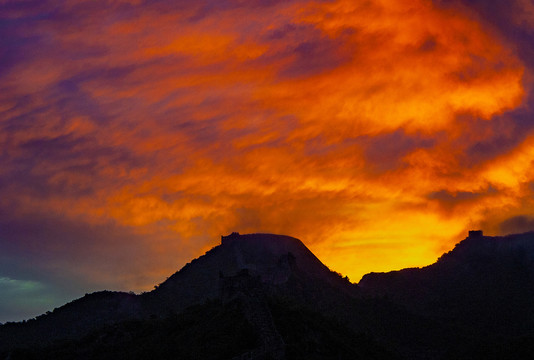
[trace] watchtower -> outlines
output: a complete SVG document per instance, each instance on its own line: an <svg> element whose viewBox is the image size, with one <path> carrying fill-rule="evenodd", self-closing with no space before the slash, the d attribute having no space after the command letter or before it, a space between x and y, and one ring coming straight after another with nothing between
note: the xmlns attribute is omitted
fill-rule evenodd
<svg viewBox="0 0 534 360"><path fill-rule="evenodd" d="M221 236L221 243L222 245L231 243L232 241L237 239L241 235L237 232L232 232L232 233L226 236Z"/></svg>

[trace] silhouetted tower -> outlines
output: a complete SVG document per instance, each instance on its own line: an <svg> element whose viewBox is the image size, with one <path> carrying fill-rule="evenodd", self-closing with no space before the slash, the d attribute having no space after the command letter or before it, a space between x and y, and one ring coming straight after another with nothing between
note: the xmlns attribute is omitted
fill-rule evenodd
<svg viewBox="0 0 534 360"><path fill-rule="evenodd" d="M240 236L241 235L237 232L232 232L232 233L226 236L221 236L221 243L222 245L231 243L234 240L238 239Z"/></svg>

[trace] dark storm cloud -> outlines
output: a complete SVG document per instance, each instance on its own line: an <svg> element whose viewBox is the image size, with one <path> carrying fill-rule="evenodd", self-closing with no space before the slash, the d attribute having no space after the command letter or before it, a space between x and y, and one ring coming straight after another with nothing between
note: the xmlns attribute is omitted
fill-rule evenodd
<svg viewBox="0 0 534 360"><path fill-rule="evenodd" d="M267 33L266 38L268 40L278 40L282 39L290 34L295 32L297 30L297 26L294 24L284 24L282 27L272 30Z"/></svg>
<svg viewBox="0 0 534 360"><path fill-rule="evenodd" d="M30 35L26 36L20 35L13 28L17 26L17 20L5 20L0 22L0 76L1 76L10 71L13 66L27 58L29 50L39 45L40 37L36 35Z"/></svg>
<svg viewBox="0 0 534 360"><path fill-rule="evenodd" d="M231 0L225 1L209 0L197 1L198 10L190 20L198 20L222 11L240 9L246 9L251 10L271 7L283 3L300 2L293 0L289 1L285 0Z"/></svg>
<svg viewBox="0 0 534 360"><path fill-rule="evenodd" d="M453 204L476 199L481 196L481 193L467 192L462 192L452 193L445 190L434 192L428 195L428 199L437 200L443 203L453 205Z"/></svg>
<svg viewBox="0 0 534 360"><path fill-rule="evenodd" d="M425 39L423 43L419 46L419 50L422 52L430 52L434 51L437 47L438 46L438 42L436 38L434 37L427 37L429 38Z"/></svg>
<svg viewBox="0 0 534 360"><path fill-rule="evenodd" d="M521 108L504 114L496 116L490 121L474 118L470 118L459 120L462 124L468 122L473 129L473 132L467 132L456 140L455 147L462 148L467 144L462 161L464 165L469 167L480 164L495 158L512 150L524 142L530 134L534 133L534 115L530 109ZM478 140L473 141L474 134L486 134Z"/></svg>
<svg viewBox="0 0 534 360"><path fill-rule="evenodd" d="M530 215L521 215L517 216L507 219L500 223L499 227L502 234L520 233L525 232L534 231L534 217Z"/></svg>
<svg viewBox="0 0 534 360"><path fill-rule="evenodd" d="M481 21L486 22L492 26L497 27L500 33L505 36L510 43L515 45L514 47L522 59L529 67L534 68L534 49L531 45L534 34L534 26L521 18L527 11L532 11L532 9L524 9L524 5L529 1L513 0L509 1L491 0L434 0L435 3L441 6L453 6L464 5L478 13Z"/></svg>
<svg viewBox="0 0 534 360"><path fill-rule="evenodd" d="M7 0L0 3L0 18L5 19L36 19L45 17L43 14L48 14L53 11L54 7L51 8L50 5L54 2L47 0Z"/></svg>
<svg viewBox="0 0 534 360"><path fill-rule="evenodd" d="M366 158L371 167L379 171L384 171L393 170L402 165L402 159L409 153L418 149L430 148L435 145L438 140L439 136L431 137L426 137L419 135L412 135L406 134L404 130L400 129L391 133L381 134L374 136L367 136L359 138L355 141L363 145Z"/></svg>
<svg viewBox="0 0 534 360"><path fill-rule="evenodd" d="M509 112L496 116L490 121L471 119L475 124L474 128L481 134L489 134L485 137L469 145L465 151L465 158L466 164L473 165L487 161L509 152L527 140L534 132L534 93L531 88L530 82L534 68L534 48L531 43L534 36L534 5L528 1L516 0L504 2L497 0L442 0L434 2L440 6L456 8L466 7L476 14L479 20L493 30L495 36L504 38L511 50L517 54L530 73L525 76L526 90L523 106Z"/></svg>
<svg viewBox="0 0 534 360"><path fill-rule="evenodd" d="M519 0L506 1L494 0L434 0L438 5L449 7L465 6L478 14L479 20L494 28L500 36L504 37L513 51L517 53L522 62L529 68L530 72L534 71L534 47L531 42L534 37L534 6L532 2ZM524 140L526 136L534 132L534 91L526 93L525 108L514 111L505 115L506 120L512 123L510 127L514 130L512 134L503 136L498 135L494 138L474 145L469 151L475 156L483 155L486 150L489 155L499 151L504 152ZM532 73L524 80L529 81L532 77ZM527 89L531 89L531 84L527 84ZM491 123L499 123L498 118Z"/></svg>
<svg viewBox="0 0 534 360"><path fill-rule="evenodd" d="M343 36L337 39L323 38L312 39L308 41L300 43L293 48L288 50L293 57L291 63L280 72L280 76L284 78L307 76L312 76L335 69L352 59L353 54L345 53L340 45L344 43Z"/></svg>
<svg viewBox="0 0 534 360"><path fill-rule="evenodd" d="M444 190L433 192L427 195L427 199L432 202L436 202L441 210L446 214L450 214L462 207L468 207L474 203L481 203L483 199L487 199L498 195L498 190L490 186L488 188L482 191L475 192L467 191L462 191L452 192Z"/></svg>

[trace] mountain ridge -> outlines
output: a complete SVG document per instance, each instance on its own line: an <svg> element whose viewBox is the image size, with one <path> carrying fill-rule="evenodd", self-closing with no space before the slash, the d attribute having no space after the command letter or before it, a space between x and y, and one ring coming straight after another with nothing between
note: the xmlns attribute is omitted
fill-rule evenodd
<svg viewBox="0 0 534 360"><path fill-rule="evenodd" d="M66 341L88 351L102 349L101 344L90 339L127 333L127 338L119 336L125 349L137 349L137 342L127 339L145 336L128 327L133 322L157 335L160 342L168 335L163 330L177 325L168 319L196 314L199 323L220 330L219 338L225 338L226 325L222 319L238 316L244 334L252 334L246 342L233 338L236 354L255 358L298 358L301 346L310 357L318 348L332 358L431 358L474 358L497 345L514 343L515 357L520 359L528 343L520 339L534 339L534 248L534 232L497 237L490 237L474 232L431 265L385 273L366 274L358 284L353 284L326 266L299 240L290 236L267 234L232 234L221 237L221 243L187 264L150 292L139 295L107 291L88 294L34 320L0 326L0 354L12 354L13 349L29 349L40 356L52 349L56 355ZM314 330L306 330L284 320L284 316L295 317ZM213 312L220 323L212 323L201 312ZM200 324L194 339L203 344L203 329ZM333 347L338 341L328 336L329 331L339 334L341 348ZM215 342L214 354L220 352L222 343ZM300 334L306 334L304 340L299 339ZM203 310L190 310L200 306Z"/></svg>
<svg viewBox="0 0 534 360"><path fill-rule="evenodd" d="M308 304L317 304L322 308L329 307L325 294L343 293L349 297L353 297L354 288L350 282L331 271L298 239L284 235L262 234L250 234L242 235L234 233L228 236L221 236L221 243L187 264L149 292L138 295L121 292L104 291L88 294L24 324L7 324L11 331L1 331L7 326L0 326L0 351L7 342L13 346L29 346L47 344L57 339L76 339L98 328L129 320L157 319L181 312L189 307L218 299L229 302L238 297L241 302L250 305L250 298L262 300L253 308L261 310L266 292L272 295L289 293Z"/></svg>
<svg viewBox="0 0 534 360"><path fill-rule="evenodd" d="M434 264L421 268L406 269L384 273L372 273L365 275L359 283L360 289L369 296L386 297L416 313L435 318L444 318L459 323L468 330L489 334L506 336L511 335L518 336L530 333L532 323L524 321L525 316L534 319L534 232L495 237L487 236L470 236L459 243L450 251L442 255ZM514 308L523 310L518 312Z"/></svg>

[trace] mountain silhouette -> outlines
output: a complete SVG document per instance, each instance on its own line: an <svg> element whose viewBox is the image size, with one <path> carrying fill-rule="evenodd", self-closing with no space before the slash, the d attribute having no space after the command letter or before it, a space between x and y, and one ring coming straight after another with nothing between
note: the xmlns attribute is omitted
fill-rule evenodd
<svg viewBox="0 0 534 360"><path fill-rule="evenodd" d="M534 348L534 232L497 237L482 236L482 232L471 231L468 237L455 246L453 250L441 256L435 264L422 268L406 269L384 273L372 273L365 275L359 283L360 290L368 296L384 298L403 307L416 314L448 325L474 342L479 342L483 338L487 342L479 347L488 346L489 358L514 358L511 354L514 350L526 353L526 343L530 352ZM516 358L522 358L523 354L517 353ZM499 356L495 355L500 351L504 351ZM531 354L523 358L530 358Z"/></svg>
<svg viewBox="0 0 534 360"><path fill-rule="evenodd" d="M530 359L534 341L534 233L494 237L482 236L482 232L473 232L450 252L428 267L365 275L358 285L327 268L300 240L287 236L267 234L233 234L221 237L221 244L189 263L150 292L141 294L105 291L86 295L35 319L0 326L0 359L145 359L477 359Z"/></svg>
<svg viewBox="0 0 534 360"><path fill-rule="evenodd" d="M300 296L302 300L315 304L328 292L350 296L355 296L355 288L348 280L329 270L300 240L287 236L267 234L259 234L241 235L235 233L221 238L221 245L214 248L185 266L159 286L147 297L175 311L179 311L190 305L221 296L231 296L236 289L243 289L243 281L256 282L271 292L291 290L293 296Z"/></svg>

